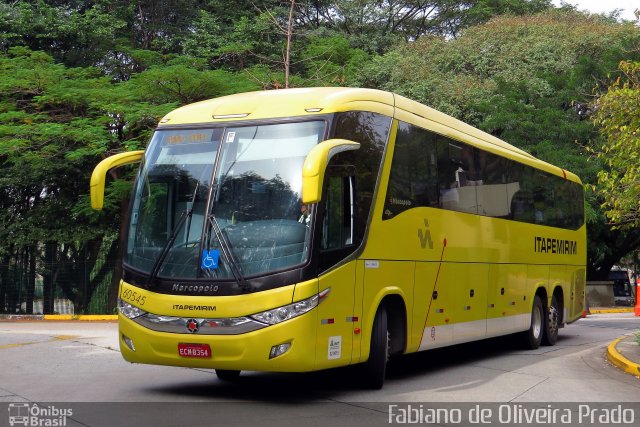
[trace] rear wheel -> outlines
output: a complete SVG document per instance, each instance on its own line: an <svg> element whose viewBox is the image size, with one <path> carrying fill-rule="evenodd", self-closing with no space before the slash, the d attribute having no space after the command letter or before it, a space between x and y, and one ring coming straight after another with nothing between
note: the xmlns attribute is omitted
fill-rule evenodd
<svg viewBox="0 0 640 427"><path fill-rule="evenodd" d="M557 298L553 295L550 306L548 307L547 312L545 318L545 325L543 337L543 344L553 346L557 341L558 334L560 322L560 309Z"/></svg>
<svg viewBox="0 0 640 427"><path fill-rule="evenodd" d="M533 301L531 317L531 324L529 329L521 334L522 338L522 341L526 348L531 349L537 349L542 341L544 324L544 310L542 302L539 296L536 295Z"/></svg>
<svg viewBox="0 0 640 427"><path fill-rule="evenodd" d="M369 359L363 364L363 382L367 388L376 389L381 389L383 385L386 373L386 368L389 357L390 348L389 343L390 339L389 335L388 326L387 312L384 307L380 307L377 312L373 324L371 339Z"/></svg>
<svg viewBox="0 0 640 427"><path fill-rule="evenodd" d="M227 382L235 381L239 378L240 374L240 370L226 370L216 369L215 371L218 378L223 381L229 381Z"/></svg>

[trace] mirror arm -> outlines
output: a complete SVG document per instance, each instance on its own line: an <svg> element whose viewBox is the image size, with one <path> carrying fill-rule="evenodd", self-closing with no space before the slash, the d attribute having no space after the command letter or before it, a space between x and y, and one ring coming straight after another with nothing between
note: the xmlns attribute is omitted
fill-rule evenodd
<svg viewBox="0 0 640 427"><path fill-rule="evenodd" d="M311 149L304 162L303 169L302 194L302 203L307 204L316 203L320 201L322 196L322 186L327 166L332 157L341 152L352 150L359 150L360 144L356 142L344 139L329 139L318 144Z"/></svg>
<svg viewBox="0 0 640 427"><path fill-rule="evenodd" d="M109 170L123 165L140 162L144 154L143 150L133 151L117 154L104 159L94 168L90 182L90 189L91 205L94 210L101 210L103 207L106 175Z"/></svg>

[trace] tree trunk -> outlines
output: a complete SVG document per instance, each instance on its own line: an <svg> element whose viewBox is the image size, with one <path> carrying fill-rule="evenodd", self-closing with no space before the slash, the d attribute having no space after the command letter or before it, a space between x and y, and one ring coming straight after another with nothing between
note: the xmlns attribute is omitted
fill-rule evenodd
<svg viewBox="0 0 640 427"><path fill-rule="evenodd" d="M123 252L126 248L127 229L130 217L130 199L128 198L122 200L120 206L121 220L118 239L113 258L108 257L106 262L112 266L113 270L111 285L109 289L108 304L108 308L109 312L116 309L117 303L117 299L119 291L119 284L123 274L122 264L123 262Z"/></svg>
<svg viewBox="0 0 640 427"><path fill-rule="evenodd" d="M53 314L54 310L54 302L55 266L57 247L57 242L45 242L45 259L43 272L43 314Z"/></svg>
<svg viewBox="0 0 640 427"><path fill-rule="evenodd" d="M33 306L35 290L36 270L37 249L37 245L33 244L26 249L25 259L28 266L28 271L26 283L26 314L33 314Z"/></svg>
<svg viewBox="0 0 640 427"><path fill-rule="evenodd" d="M10 282L9 279L9 264L11 260L11 256L7 254L2 257L2 261L0 261L0 313L9 313L8 298L10 292L9 287Z"/></svg>
<svg viewBox="0 0 640 427"><path fill-rule="evenodd" d="M286 32L287 41L286 44L286 48L284 65L285 73L285 88L289 88L290 63L290 59L291 43L293 32L293 18L295 6L295 0L291 0L291 4L289 13L289 17Z"/></svg>

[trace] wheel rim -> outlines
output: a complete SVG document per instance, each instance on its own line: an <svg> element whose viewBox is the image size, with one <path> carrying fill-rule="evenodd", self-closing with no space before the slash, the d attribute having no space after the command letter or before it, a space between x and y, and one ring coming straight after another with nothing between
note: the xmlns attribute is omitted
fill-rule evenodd
<svg viewBox="0 0 640 427"><path fill-rule="evenodd" d="M550 334L555 335L556 332L557 334L558 328L558 312L557 308L553 305L552 304L549 308L548 319L548 329Z"/></svg>
<svg viewBox="0 0 640 427"><path fill-rule="evenodd" d="M542 315L540 309L536 306L535 306L533 311L532 328L533 335L536 339L537 338L541 336L542 328Z"/></svg>
<svg viewBox="0 0 640 427"><path fill-rule="evenodd" d="M385 363L389 361L391 356L391 344L390 346L391 340L391 336L389 331L387 329L387 334L386 347L385 351L386 355Z"/></svg>

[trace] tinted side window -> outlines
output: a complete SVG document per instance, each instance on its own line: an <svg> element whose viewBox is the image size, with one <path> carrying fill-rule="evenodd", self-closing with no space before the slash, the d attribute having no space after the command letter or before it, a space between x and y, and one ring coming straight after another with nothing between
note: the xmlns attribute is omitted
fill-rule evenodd
<svg viewBox="0 0 640 427"><path fill-rule="evenodd" d="M419 206L438 207L438 195L435 134L400 121L398 128L383 216L384 219L389 219L408 209Z"/></svg>
<svg viewBox="0 0 640 427"><path fill-rule="evenodd" d="M437 141L439 197L439 206L444 209L470 213L477 213L476 187L479 180L474 155L474 149L470 146L441 136L437 136Z"/></svg>
<svg viewBox="0 0 640 427"><path fill-rule="evenodd" d="M578 184L513 161L508 161L507 178L509 189L509 218L518 221L555 227L571 229L578 229L584 223L584 211L582 187Z"/></svg>
<svg viewBox="0 0 640 427"><path fill-rule="evenodd" d="M529 175L530 169L519 163L510 161L507 166L507 182L514 184L515 190L509 199L509 218L518 221L531 223L535 223L534 216L533 197L533 193L530 182Z"/></svg>
<svg viewBox="0 0 640 427"><path fill-rule="evenodd" d="M576 229L580 227L583 221L584 209L582 191L581 187L577 184L554 175L549 175L548 181L550 190L550 195L553 199L548 212L548 218L547 225L564 228Z"/></svg>
<svg viewBox="0 0 640 427"><path fill-rule="evenodd" d="M389 219L406 210L416 207L438 207L444 209L555 227L577 229L584 223L584 203L582 186L565 179L443 136L403 122L399 122L383 215L383 219Z"/></svg>
<svg viewBox="0 0 640 427"><path fill-rule="evenodd" d="M562 199L564 201L567 212L565 227L572 229L576 229L580 227L584 224L584 198L582 185L568 181L565 181L563 185L562 194L563 194Z"/></svg>
<svg viewBox="0 0 640 427"><path fill-rule="evenodd" d="M509 160L486 151L476 150L477 160L481 179L477 181L477 185L478 213L481 215L502 218L508 218L510 211L510 201L519 187L517 182L509 182L507 172L508 170Z"/></svg>

